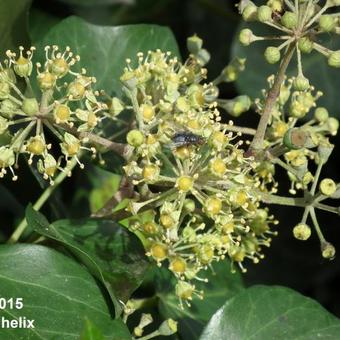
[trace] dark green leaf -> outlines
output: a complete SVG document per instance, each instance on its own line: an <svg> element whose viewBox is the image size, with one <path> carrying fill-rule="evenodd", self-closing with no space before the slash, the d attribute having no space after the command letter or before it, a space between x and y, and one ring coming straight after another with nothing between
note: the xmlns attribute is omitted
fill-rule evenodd
<svg viewBox="0 0 340 340"><path fill-rule="evenodd" d="M179 55L177 44L172 32L167 28L154 25L133 25L113 27L103 26L98 26L90 24L79 18L75 17L69 17L53 27L38 45L39 49L38 55L43 58L44 53L43 46L48 45L55 44L61 47L70 46L73 52L81 56L80 66L87 69L89 75L94 75L97 79L97 89L103 89L111 95L114 93L121 96L121 84L119 79L126 64L126 58L130 58L135 62L137 52L146 52L151 49L159 49L170 51L176 55Z"/></svg>
<svg viewBox="0 0 340 340"><path fill-rule="evenodd" d="M85 321L85 325L81 335L80 340L104 340L104 337L101 331L95 326L93 322L87 319Z"/></svg>
<svg viewBox="0 0 340 340"><path fill-rule="evenodd" d="M227 340L270 340L274 339L279 340L285 340L289 339L300 340L326 339L333 340L339 339L340 329L340 321L315 301L285 287L254 286L254 287L244 290L230 300L226 302L224 306L214 314L200 338L200 340L222 339Z"/></svg>
<svg viewBox="0 0 340 340"><path fill-rule="evenodd" d="M36 9L32 9L30 12L29 19L29 33L32 41L36 42L37 41L43 38L43 37L53 26L57 24L60 20L58 17L54 16L47 12Z"/></svg>
<svg viewBox="0 0 340 340"><path fill-rule="evenodd" d="M116 313L119 313L120 306L117 300L127 301L133 291L139 286L142 281L149 264L146 258L144 249L137 237L115 222L111 220L90 220L92 219L74 221L68 220L61 220L47 226L45 223L40 223L41 219L40 214L29 208L26 214L29 224L34 230L40 234L58 241L62 243L72 251L88 268L95 276L103 282L109 291L115 305ZM37 215L32 222L32 215Z"/></svg>
<svg viewBox="0 0 340 340"><path fill-rule="evenodd" d="M19 45L27 45L29 42L29 38L27 30L28 13L29 8L32 0L11 0L9 1L0 1L0 57L2 58L4 55L6 50L9 49L17 50Z"/></svg>
<svg viewBox="0 0 340 340"><path fill-rule="evenodd" d="M60 0L58 1L63 2L70 5L85 6L83 7L92 6L104 6L120 4L125 5L131 5L135 3L135 0Z"/></svg>
<svg viewBox="0 0 340 340"><path fill-rule="evenodd" d="M203 301L195 297L191 303L191 308L185 306L183 311L180 307L179 301L174 292L174 288L168 293L159 293L160 301L159 306L161 314L165 319L170 317L179 321L178 331L183 339L197 339L208 321L215 312L219 308L224 304L226 300L230 298L240 291L243 287L241 276L239 273L232 274L230 270L230 264L225 260L217 263L213 266L215 274L209 269L203 274L200 273L200 277L209 279L208 283L199 282L195 283L196 289L205 291Z"/></svg>
<svg viewBox="0 0 340 340"><path fill-rule="evenodd" d="M89 175L90 179L93 183L93 188L90 193L89 198L91 212L95 212L102 208L105 204L113 195L117 191L119 187L121 176L113 174L98 167L95 167L93 172Z"/></svg>
<svg viewBox="0 0 340 340"><path fill-rule="evenodd" d="M247 47L242 46L238 40L239 31L246 27L251 28L254 33L259 36L263 36L277 34L277 31L274 31L263 24L241 22L238 30L234 37L232 51L233 56L247 57L246 71L242 73L236 83L240 93L247 94L254 98L261 97L261 89L267 88L266 78L277 71L279 65L271 65L266 62L263 55L265 48L273 43L273 46L279 45L275 42L262 41L256 42ZM314 50L311 54L302 54L303 68L305 76L309 78L311 83L317 90L321 90L325 95L318 100L318 105L327 107L332 115L339 115L338 106L338 90L340 86L340 74L338 70L328 66L326 58ZM327 46L332 49L336 50L340 48L340 41L337 37L331 38L331 36L323 36L321 40L322 44ZM297 64L295 56L288 71L289 76L297 76Z"/></svg>
<svg viewBox="0 0 340 340"><path fill-rule="evenodd" d="M1 271L0 275L1 297L8 299L23 298L23 309L10 308L9 304L1 312L1 316L11 320L25 317L30 320L34 319L34 329L19 328L15 329L0 328L0 338L8 340L27 339L40 339L49 340L53 339L78 340L86 317L93 321L102 331L106 339L114 340L132 339L128 330L121 320L112 321L108 307L100 289L93 278L84 268L68 257L44 246L19 244L15 245L0 245L0 265Z"/></svg>

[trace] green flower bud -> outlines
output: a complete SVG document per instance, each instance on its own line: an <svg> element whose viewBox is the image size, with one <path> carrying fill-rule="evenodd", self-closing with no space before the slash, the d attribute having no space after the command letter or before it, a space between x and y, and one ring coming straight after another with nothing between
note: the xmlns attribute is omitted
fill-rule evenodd
<svg viewBox="0 0 340 340"><path fill-rule="evenodd" d="M128 89L133 90L135 89L138 83L138 81L134 73L134 72L129 71L125 71L123 75L120 78L121 81Z"/></svg>
<svg viewBox="0 0 340 340"><path fill-rule="evenodd" d="M47 71L46 71L39 74L38 74L37 78L40 89L44 91L47 90L51 89L55 86L56 82L56 78L57 79L55 75Z"/></svg>
<svg viewBox="0 0 340 340"><path fill-rule="evenodd" d="M334 147L335 146L331 144L327 141L323 142L320 142L319 146L318 147L318 156L320 160L324 165L328 160L333 151Z"/></svg>
<svg viewBox="0 0 340 340"><path fill-rule="evenodd" d="M339 123L338 119L334 118L335 117L330 117L327 122L328 129L331 134L331 135L335 136L337 134L339 127Z"/></svg>
<svg viewBox="0 0 340 340"><path fill-rule="evenodd" d="M188 38L187 39L187 48L189 52L195 55L202 49L203 44L203 40L196 35L195 35Z"/></svg>
<svg viewBox="0 0 340 340"><path fill-rule="evenodd" d="M54 118L57 124L62 123L67 123L71 115L71 111L69 107L67 105L61 104L59 104L55 106L53 114L54 114Z"/></svg>
<svg viewBox="0 0 340 340"><path fill-rule="evenodd" d="M203 49L199 50L199 51L196 56L198 60L202 66L206 65L209 62L210 58L210 54L206 49Z"/></svg>
<svg viewBox="0 0 340 340"><path fill-rule="evenodd" d="M7 118L11 119L16 113L17 109L18 111L19 106L18 104L9 99L4 99L0 104L0 110L1 114Z"/></svg>
<svg viewBox="0 0 340 340"><path fill-rule="evenodd" d="M334 194L337 188L336 184L333 180L329 178L325 178L320 182L319 187L321 193L326 196L330 196Z"/></svg>
<svg viewBox="0 0 340 340"><path fill-rule="evenodd" d="M10 86L7 82L2 82L1 80L0 85L0 100L7 99L11 91L11 87Z"/></svg>
<svg viewBox="0 0 340 340"><path fill-rule="evenodd" d="M197 257L202 264L206 265L210 263L213 259L214 253L214 249L210 244L206 243L199 248L198 251Z"/></svg>
<svg viewBox="0 0 340 340"><path fill-rule="evenodd" d="M69 69L69 65L65 59L63 58L55 58L52 62L50 66L50 69L51 73L52 73L59 78L63 77L64 76L68 73Z"/></svg>
<svg viewBox="0 0 340 340"><path fill-rule="evenodd" d="M16 78L15 74L12 69L7 68L5 69L0 68L0 82L4 81L5 82L9 82L16 83Z"/></svg>
<svg viewBox="0 0 340 340"><path fill-rule="evenodd" d="M240 72L244 71L246 59L244 58L238 58L238 57L234 59L222 70L220 77L221 81L228 82L232 82L236 80Z"/></svg>
<svg viewBox="0 0 340 340"><path fill-rule="evenodd" d="M314 179L314 178L311 172L308 171L303 177L302 180L303 185L306 186L311 183Z"/></svg>
<svg viewBox="0 0 340 340"><path fill-rule="evenodd" d="M180 299L187 300L191 300L195 289L195 287L189 283L184 281L178 281L175 288L176 294Z"/></svg>
<svg viewBox="0 0 340 340"><path fill-rule="evenodd" d="M46 179L49 177L53 177L57 170L58 166L58 164L54 157L50 154L45 155L47 156L44 155L44 161L41 160L43 159L39 159L37 166L38 166L38 171L43 174L44 174L44 178Z"/></svg>
<svg viewBox="0 0 340 340"><path fill-rule="evenodd" d="M64 141L61 145L62 152L68 157L76 156L79 151L81 146L80 140L74 136L66 132L65 131L64 137Z"/></svg>
<svg viewBox="0 0 340 340"><path fill-rule="evenodd" d="M183 234L183 238L185 238L189 241L187 242L195 242L196 238L196 233L195 229L189 226L188 226L184 228L183 231L182 236Z"/></svg>
<svg viewBox="0 0 340 340"><path fill-rule="evenodd" d="M7 131L9 124L8 125L8 120L4 118L1 115L0 118L0 135L1 135Z"/></svg>
<svg viewBox="0 0 340 340"><path fill-rule="evenodd" d="M138 130L131 130L127 135L127 141L129 145L136 147L138 147L144 143L144 136L142 132Z"/></svg>
<svg viewBox="0 0 340 340"><path fill-rule="evenodd" d="M76 100L78 100L83 98L85 94L85 86L81 81L77 80L75 80L68 85L67 92L67 96L71 97L71 99Z"/></svg>
<svg viewBox="0 0 340 340"><path fill-rule="evenodd" d="M307 92L300 92L292 101L290 105L289 111L291 115L292 116L296 118L303 118L310 110L315 104L315 99L316 99L309 91Z"/></svg>
<svg viewBox="0 0 340 340"><path fill-rule="evenodd" d="M188 212L191 213L195 211L195 202L191 199L185 199L183 206L183 209Z"/></svg>
<svg viewBox="0 0 340 340"><path fill-rule="evenodd" d="M242 45L247 46L249 45L256 40L256 37L250 29L246 28L244 29L242 29L239 34L239 40Z"/></svg>
<svg viewBox="0 0 340 340"><path fill-rule="evenodd" d="M39 106L38 101L34 98L25 98L22 103L22 104L21 108L24 113L30 116L37 114L38 114L39 110Z"/></svg>
<svg viewBox="0 0 340 340"><path fill-rule="evenodd" d="M331 52L328 58L328 65L332 67L339 68L340 66L340 50L336 50L338 51Z"/></svg>
<svg viewBox="0 0 340 340"><path fill-rule="evenodd" d="M323 242L321 245L321 247L322 257L328 259L332 260L335 257L336 251L335 247L330 243L328 242Z"/></svg>
<svg viewBox="0 0 340 340"><path fill-rule="evenodd" d="M267 47L264 53L265 58L268 63L273 64L277 63L280 60L281 56L280 50L276 47L270 46L271 47Z"/></svg>
<svg viewBox="0 0 340 340"><path fill-rule="evenodd" d="M296 27L298 23L298 17L295 13L288 11L287 10L281 18L281 24L287 28L290 29L292 29Z"/></svg>
<svg viewBox="0 0 340 340"><path fill-rule="evenodd" d="M283 2L280 0L271 0L267 1L267 6L269 6L273 11L278 12L282 12L283 8Z"/></svg>
<svg viewBox="0 0 340 340"><path fill-rule="evenodd" d="M0 168L4 168L9 167L14 165L15 161L15 155L12 149L10 149L4 146L1 146L0 149Z"/></svg>
<svg viewBox="0 0 340 340"><path fill-rule="evenodd" d="M298 75L294 80L293 85L295 90L300 91L304 91L308 89L310 87L309 80L305 77L302 75Z"/></svg>
<svg viewBox="0 0 340 340"><path fill-rule="evenodd" d="M299 50L303 53L310 53L313 49L314 42L309 38L307 37L303 37L298 40L298 46Z"/></svg>
<svg viewBox="0 0 340 340"><path fill-rule="evenodd" d="M311 229L307 224L301 223L300 223L293 228L293 234L296 239L304 241L309 239L311 235Z"/></svg>
<svg viewBox="0 0 340 340"><path fill-rule="evenodd" d="M13 68L16 74L21 77L29 77L31 74L33 67L31 60L21 56L16 60L16 62Z"/></svg>
<svg viewBox="0 0 340 340"><path fill-rule="evenodd" d="M249 110L251 105L251 101L249 97L245 95L240 95L242 96L235 97L234 99L226 100L219 100L217 104L232 116L234 117L238 117L243 113Z"/></svg>
<svg viewBox="0 0 340 340"><path fill-rule="evenodd" d="M112 116L116 116L120 114L124 109L124 105L117 97L113 97L109 105L109 112Z"/></svg>
<svg viewBox="0 0 340 340"><path fill-rule="evenodd" d="M36 137L31 137L28 141L26 146L26 150L30 153L35 155L39 155L43 154L46 148L46 146L45 142L41 136L34 136Z"/></svg>
<svg viewBox="0 0 340 340"><path fill-rule="evenodd" d="M253 21L257 19L257 7L254 3L250 2L244 9L242 13L242 16L245 21Z"/></svg>
<svg viewBox="0 0 340 340"><path fill-rule="evenodd" d="M260 6L257 11L257 17L258 21L263 22L271 21L272 19L272 10L269 6L263 5L264 6Z"/></svg>
<svg viewBox="0 0 340 340"><path fill-rule="evenodd" d="M290 97L291 94L290 87L283 84L281 87L280 93L279 96L279 102L282 106L287 102Z"/></svg>
<svg viewBox="0 0 340 340"><path fill-rule="evenodd" d="M322 107L319 107L315 110L314 115L314 119L319 122L322 123L326 122L328 120L329 116L328 110L326 108Z"/></svg>
<svg viewBox="0 0 340 340"><path fill-rule="evenodd" d="M319 19L319 26L322 32L330 32L334 30L336 26L336 22L335 17L325 14L327 15L321 15Z"/></svg>

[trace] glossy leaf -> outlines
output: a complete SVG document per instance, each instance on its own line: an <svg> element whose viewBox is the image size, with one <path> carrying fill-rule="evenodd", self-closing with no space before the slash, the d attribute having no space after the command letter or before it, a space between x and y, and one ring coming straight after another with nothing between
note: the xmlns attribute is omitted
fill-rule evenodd
<svg viewBox="0 0 340 340"><path fill-rule="evenodd" d="M157 294L160 298L159 307L161 314L165 319L170 317L179 321L178 331L183 339L197 339L208 321L215 312L219 308L230 298L243 289L243 285L240 273L231 274L230 265L226 260L213 264L214 274L210 269L198 275L203 278L208 278L209 283L199 282L195 282L196 289L205 291L203 301L195 296L191 302L191 306L189 309L184 303L184 310L180 308L178 297L175 295L173 286L169 286L170 292ZM165 278L164 282L171 280Z"/></svg>
<svg viewBox="0 0 340 340"><path fill-rule="evenodd" d="M137 237L115 222L110 220L93 220L89 219L73 221L69 220L61 220L51 224L42 223L43 219L39 217L40 213L35 212L32 208L28 208L26 212L26 217L30 226L38 233L52 239L59 241L72 251L88 268L95 276L103 282L109 291L115 305L117 315L121 307L117 300L127 301L134 290L139 286L142 281L149 264L146 258L144 249Z"/></svg>
<svg viewBox="0 0 340 340"><path fill-rule="evenodd" d="M95 212L102 208L118 189L121 177L119 175L113 174L98 167L95 167L93 172L89 176L90 181L93 182L93 189L90 193L89 200L91 212Z"/></svg>
<svg viewBox="0 0 340 340"><path fill-rule="evenodd" d="M101 331L96 326L93 322L88 319L85 320L85 325L81 334L80 339L81 340L104 340L104 337Z"/></svg>
<svg viewBox="0 0 340 340"><path fill-rule="evenodd" d="M246 71L242 73L236 82L237 87L240 93L250 95L252 98L261 97L261 89L267 88L266 78L270 75L276 73L279 64L271 65L266 62L263 55L265 48L270 45L276 46L279 44L274 41L263 41L255 42L249 46L245 47L239 43L238 38L240 30L244 28L250 28L257 36L263 36L277 34L278 31L272 29L263 24L241 22L237 31L234 37L232 49L232 56L247 57ZM320 106L324 106L328 108L333 116L340 115L338 104L338 90L340 86L340 70L328 66L326 57L312 50L311 54L302 54L303 68L304 75L309 78L310 82L317 90L321 90L325 95L316 102ZM340 40L336 37L332 38L332 35L323 35L321 38L321 44L326 45L330 48L336 50L340 48ZM295 55L288 71L289 76L297 76L297 63Z"/></svg>
<svg viewBox="0 0 340 340"><path fill-rule="evenodd" d="M92 6L99 6L118 5L131 5L135 3L135 0L58 0L61 2L71 5L81 6L85 7Z"/></svg>
<svg viewBox="0 0 340 340"><path fill-rule="evenodd" d="M161 49L179 55L177 44L172 32L168 28L155 25L132 25L112 27L106 26L99 26L88 23L77 17L69 17L50 29L46 36L39 43L39 55L42 59L44 54L43 46L53 44L58 45L62 48L70 46L73 52L80 55L81 59L79 64L86 69L88 74L96 77L97 81L96 88L103 89L110 95L114 93L121 95L121 88L120 77L126 64L126 59L130 57L136 63L136 54L139 52L147 53L148 50Z"/></svg>
<svg viewBox="0 0 340 340"><path fill-rule="evenodd" d="M17 50L19 45L26 45L29 43L28 28L27 30L28 22L28 11L31 4L31 0L12 0L10 1L0 1L0 58L4 57L7 49Z"/></svg>
<svg viewBox="0 0 340 340"><path fill-rule="evenodd" d="M30 12L29 15L29 33L32 41L36 42L37 41L43 38L46 33L55 25L61 20L58 17L44 11L33 8Z"/></svg>
<svg viewBox="0 0 340 340"><path fill-rule="evenodd" d="M0 338L9 340L26 339L39 339L48 340L53 339L78 340L86 318L92 320L102 332L105 339L116 340L131 339L129 331L120 319L112 320L108 307L100 289L94 279L83 267L73 260L56 251L40 245L30 245L19 244L10 246L6 245L0 246L0 265L1 271L0 275L1 297L8 299L22 298L23 305L21 309L11 308L10 303L1 312L1 316L9 320L23 318L34 321L35 328L0 329Z"/></svg>
<svg viewBox="0 0 340 340"><path fill-rule="evenodd" d="M340 330L340 321L315 301L300 294L288 288L275 286L254 286L243 291L226 302L224 306L216 312L209 322L199 340L223 339L226 340L269 340L273 339L280 340L292 339L297 340L327 339L331 340L335 340L339 338Z"/></svg>

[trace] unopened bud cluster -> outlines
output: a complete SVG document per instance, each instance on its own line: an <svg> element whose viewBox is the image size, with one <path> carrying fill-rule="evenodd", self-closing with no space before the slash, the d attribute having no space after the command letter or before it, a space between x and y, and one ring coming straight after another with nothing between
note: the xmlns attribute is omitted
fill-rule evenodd
<svg viewBox="0 0 340 340"><path fill-rule="evenodd" d="M279 46L275 45L267 46L264 52L264 56L268 63L275 64L280 61L287 46L291 46L295 48L298 56L298 74L303 80L301 54L310 54L313 50L324 55L327 59L329 66L339 68L340 66L340 50L331 50L320 44L319 35L326 34L339 34L340 30L339 13L334 13L334 8L339 5L331 1L295 1L272 0L264 1L259 6L249 0L241 0L238 6L240 13L245 21L250 22L254 20L281 31L280 34L268 36L258 36L252 32L249 28L242 29L239 35L240 42L245 46L257 41L268 40L280 41ZM305 80L299 84L301 85L306 84ZM333 12L329 13L330 8Z"/></svg>

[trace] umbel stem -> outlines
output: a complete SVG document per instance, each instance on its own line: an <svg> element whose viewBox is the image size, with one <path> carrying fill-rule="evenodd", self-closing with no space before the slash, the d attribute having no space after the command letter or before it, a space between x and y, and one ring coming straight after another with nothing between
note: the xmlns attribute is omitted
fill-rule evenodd
<svg viewBox="0 0 340 340"><path fill-rule="evenodd" d="M280 89L285 77L286 71L294 53L295 47L295 43L291 43L288 47L286 52L283 58L278 71L275 77L274 83L267 95L261 117L255 134L248 151L249 156L254 155L263 149L263 143L268 123L274 106L277 99L280 94Z"/></svg>
<svg viewBox="0 0 340 340"><path fill-rule="evenodd" d="M63 172L60 172L58 176L56 178L53 185L50 186L45 190L34 204L32 209L38 210L41 208L53 193L56 189L70 173L77 163L77 159L74 157L70 162ZM17 227L13 233L8 240L7 243L12 244L17 242L22 234L25 230L27 226L27 220L24 218Z"/></svg>

